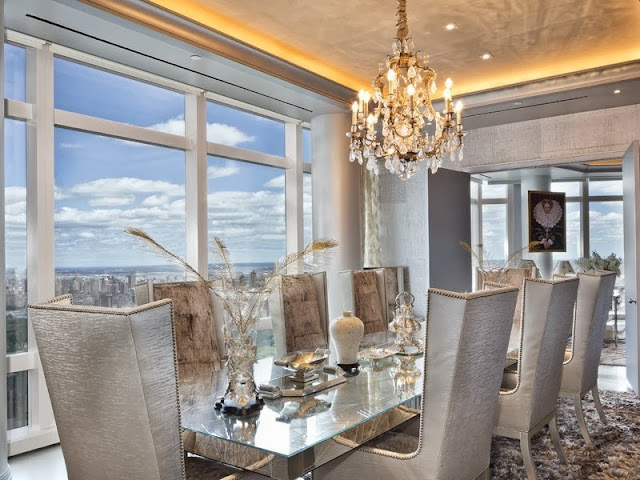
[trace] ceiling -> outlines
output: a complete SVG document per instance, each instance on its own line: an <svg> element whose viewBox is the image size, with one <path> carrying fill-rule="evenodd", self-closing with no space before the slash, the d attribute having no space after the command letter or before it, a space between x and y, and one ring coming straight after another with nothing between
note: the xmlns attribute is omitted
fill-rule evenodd
<svg viewBox="0 0 640 480"><path fill-rule="evenodd" d="M8 28L163 76L307 122L318 115L346 110L353 99L354 90L369 85L388 53L395 33L396 0L324 0L318 3L303 0L11 0L5 3L5 21ZM443 2L408 0L408 25L417 47L428 53L441 81L450 75L454 80L454 95L465 103L464 125L466 130L539 118L640 103L640 2L636 0L450 0ZM442 26L453 21L459 28L447 32ZM489 51L494 57L486 62L479 56ZM203 60L194 64L190 55L199 54Z"/></svg>
<svg viewBox="0 0 640 480"><path fill-rule="evenodd" d="M410 33L417 48L430 55L431 65L443 78L454 78L454 94L482 91L617 64L640 60L640 2L636 0L450 0L443 2L428 0L408 0L407 8ZM391 53L391 40L395 37L396 9L395 0L326 0L315 2L304 0L234 0L146 0L152 3L299 65L353 89L369 88L381 62ZM459 28L446 31L444 25L451 22ZM480 59L486 51L494 57L487 61Z"/></svg>

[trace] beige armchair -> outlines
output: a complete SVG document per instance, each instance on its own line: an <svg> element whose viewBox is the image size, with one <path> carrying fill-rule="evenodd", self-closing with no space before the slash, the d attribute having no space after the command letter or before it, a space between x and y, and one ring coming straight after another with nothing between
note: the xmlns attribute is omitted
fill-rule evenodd
<svg viewBox="0 0 640 480"><path fill-rule="evenodd" d="M220 463L184 456L180 436L180 416L177 383L171 300L163 300L132 309L111 309L72 305L70 294L46 302L29 306L29 317L32 323L57 426L69 480L102 480L125 479L148 480L185 479L220 479L259 478Z"/></svg>
<svg viewBox="0 0 640 480"><path fill-rule="evenodd" d="M376 270L352 271L352 270L340 272L339 276L343 299L343 310L349 310L364 323L364 333L368 334L387 330L390 319L387 304L387 299L385 275L384 269L374 269Z"/></svg>
<svg viewBox="0 0 640 480"><path fill-rule="evenodd" d="M515 287L463 294L434 289L428 291L426 350L423 369L425 373L418 438L398 432L391 432L324 465L313 472L314 480L338 480L394 478L446 479L467 480L478 478L489 478L489 468L491 440L504 361L517 293ZM391 451L394 445L410 446L405 452Z"/></svg>
<svg viewBox="0 0 640 480"><path fill-rule="evenodd" d="M560 396L574 399L577 420L583 437L587 445L592 445L582 410L582 399L591 390L596 409L602 422L606 425L606 418L599 398L597 382L598 368L609 309L616 277L615 272L602 272L578 273L579 283L572 333L572 344L570 349L565 352L565 361L562 371L562 381L560 391Z"/></svg>
<svg viewBox="0 0 640 480"><path fill-rule="evenodd" d="M326 272L321 272L314 274L283 275L278 278L279 285L270 296L268 300L273 329L274 342L277 357L281 357L288 352L310 349L328 345L328 331L329 319L327 297Z"/></svg>
<svg viewBox="0 0 640 480"><path fill-rule="evenodd" d="M576 299L578 284L578 278L558 280L546 280L530 278L524 280L522 303L523 307L517 370L505 373L499 399L497 423L493 434L519 439L524 463L529 480L536 480L535 466L530 453L530 438L548 423L555 449L562 462L566 462L557 429L556 418L556 406L560 387L563 359L566 343L570 333L574 306Z"/></svg>
<svg viewBox="0 0 640 480"><path fill-rule="evenodd" d="M168 298L173 299L175 331L177 347L179 375L181 379L219 370L222 356L220 345L224 345L222 333L223 318L218 313L218 322L214 316L214 303L211 292L203 282L195 281L183 282L162 283L144 282L134 286L137 306L156 300Z"/></svg>

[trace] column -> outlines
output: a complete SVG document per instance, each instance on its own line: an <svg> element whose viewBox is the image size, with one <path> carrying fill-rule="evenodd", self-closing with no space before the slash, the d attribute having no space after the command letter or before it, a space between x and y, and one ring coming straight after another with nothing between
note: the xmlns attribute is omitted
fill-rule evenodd
<svg viewBox="0 0 640 480"><path fill-rule="evenodd" d="M338 241L339 245L335 252L329 255L326 266L329 312L331 320L340 315L342 308L342 297L338 280L338 271L362 268L360 204L360 173L361 165L348 161L349 140L345 133L350 130L350 115L345 114L328 114L315 117L311 122L312 170L312 204L313 230L314 238L332 238Z"/></svg>

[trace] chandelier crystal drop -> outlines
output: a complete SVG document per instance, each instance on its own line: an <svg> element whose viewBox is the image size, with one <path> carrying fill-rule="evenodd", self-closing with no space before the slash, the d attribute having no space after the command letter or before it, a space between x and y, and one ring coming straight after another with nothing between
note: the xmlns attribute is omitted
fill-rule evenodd
<svg viewBox="0 0 640 480"><path fill-rule="evenodd" d="M361 166L365 161L367 170L379 174L378 159L383 159L385 168L405 182L417 173L419 163L425 161L433 174L441 165L441 160L449 154L452 160L463 158L463 130L461 122L462 103L458 101L454 109L452 95L452 80L447 78L443 95L445 106L443 112L436 112L431 103L431 95L436 94L436 73L429 65L428 56L414 49L413 41L408 35L406 0L398 0L397 20L397 36L392 43L392 55L388 56L385 64L379 64L379 74L373 82L373 95L361 90L352 106L352 127L347 134L350 138L350 162L358 161ZM373 110L368 108L371 99L374 104Z"/></svg>

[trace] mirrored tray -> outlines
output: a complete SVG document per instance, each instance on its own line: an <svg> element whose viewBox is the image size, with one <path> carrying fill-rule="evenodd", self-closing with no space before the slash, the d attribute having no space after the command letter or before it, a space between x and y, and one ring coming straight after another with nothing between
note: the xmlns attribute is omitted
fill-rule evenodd
<svg viewBox="0 0 640 480"><path fill-rule="evenodd" d="M383 359L388 358L398 353L398 349L393 346L384 346L382 347L373 347L362 350L358 353L358 358L362 360L370 360L374 361Z"/></svg>

